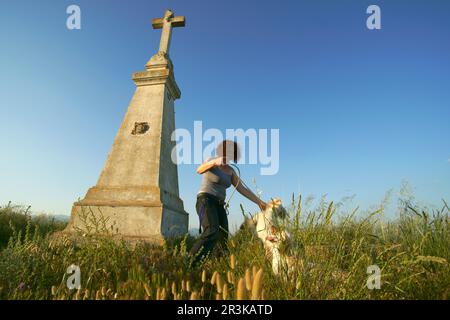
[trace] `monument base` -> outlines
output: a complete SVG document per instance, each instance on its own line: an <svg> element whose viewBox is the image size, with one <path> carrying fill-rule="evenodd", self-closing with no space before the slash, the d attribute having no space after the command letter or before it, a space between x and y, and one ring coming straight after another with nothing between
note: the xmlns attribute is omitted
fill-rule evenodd
<svg viewBox="0 0 450 320"><path fill-rule="evenodd" d="M188 214L185 212L176 211L165 206L132 206L130 203L125 206L115 205L81 205L76 202L72 208L70 221L63 233L73 234L77 233L81 234L86 233L105 235L118 236L125 239L134 240L142 240L160 244L167 238L183 236L188 232Z"/></svg>

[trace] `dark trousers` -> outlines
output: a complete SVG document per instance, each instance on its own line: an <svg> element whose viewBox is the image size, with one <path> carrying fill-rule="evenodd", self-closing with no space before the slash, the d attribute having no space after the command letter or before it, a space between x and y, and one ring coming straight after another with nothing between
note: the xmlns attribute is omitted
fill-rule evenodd
<svg viewBox="0 0 450 320"><path fill-rule="evenodd" d="M224 206L224 202L209 194L204 193L198 195L196 205L197 214L199 215L202 232L199 238L191 250L191 254L194 259L193 261L194 265L201 261L206 256L217 257L221 255L226 248L228 236L228 223L227 214Z"/></svg>

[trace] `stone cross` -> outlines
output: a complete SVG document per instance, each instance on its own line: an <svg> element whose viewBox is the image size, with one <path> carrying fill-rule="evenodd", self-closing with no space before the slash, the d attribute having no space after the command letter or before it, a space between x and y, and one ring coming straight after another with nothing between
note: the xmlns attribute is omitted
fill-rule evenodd
<svg viewBox="0 0 450 320"><path fill-rule="evenodd" d="M173 27L185 27L185 16L179 16L175 17L173 12L170 10L166 10L163 18L156 18L152 20L152 25L153 29L162 29L159 51L164 53L168 55L170 44L171 36L171 32Z"/></svg>

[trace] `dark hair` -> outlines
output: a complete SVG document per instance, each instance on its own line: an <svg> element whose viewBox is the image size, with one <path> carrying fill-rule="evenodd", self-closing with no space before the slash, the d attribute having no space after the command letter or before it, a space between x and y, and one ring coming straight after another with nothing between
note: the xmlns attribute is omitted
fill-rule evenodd
<svg viewBox="0 0 450 320"><path fill-rule="evenodd" d="M222 156L226 157L228 154L232 153L233 155L232 159L236 164L240 157L240 151L238 143L236 141L226 140L222 140L217 147L216 152L218 156Z"/></svg>

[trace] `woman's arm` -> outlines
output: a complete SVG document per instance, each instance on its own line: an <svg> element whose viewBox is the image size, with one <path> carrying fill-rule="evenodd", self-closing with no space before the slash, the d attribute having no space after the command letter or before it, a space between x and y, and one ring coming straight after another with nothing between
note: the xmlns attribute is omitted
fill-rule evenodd
<svg viewBox="0 0 450 320"><path fill-rule="evenodd" d="M220 157L221 158L213 158L206 161L199 166L196 171L198 174L202 174L207 171L213 168L224 164L224 159Z"/></svg>
<svg viewBox="0 0 450 320"><path fill-rule="evenodd" d="M236 188L237 191L251 201L258 205L261 209L261 210L265 210L267 205L267 204L258 197L241 182L239 177L233 172L232 179L232 183Z"/></svg>

